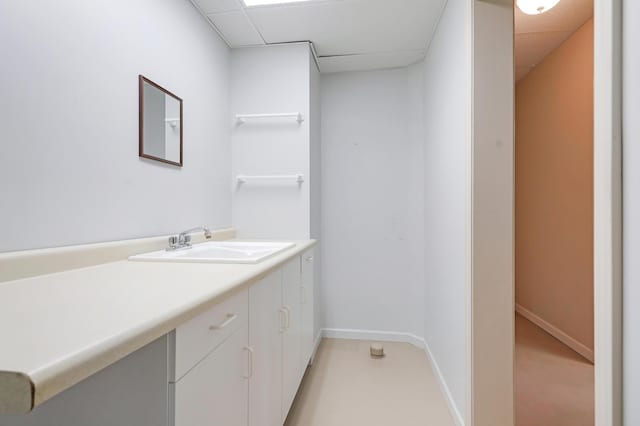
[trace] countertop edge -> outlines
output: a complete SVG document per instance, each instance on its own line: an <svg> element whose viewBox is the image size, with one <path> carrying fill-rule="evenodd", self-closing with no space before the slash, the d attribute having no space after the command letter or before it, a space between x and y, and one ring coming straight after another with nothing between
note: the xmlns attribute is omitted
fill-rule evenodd
<svg viewBox="0 0 640 426"><path fill-rule="evenodd" d="M0 382L6 385L0 387L0 413L23 414L30 412L34 407L35 386L30 377L25 374L20 372L0 371Z"/></svg>

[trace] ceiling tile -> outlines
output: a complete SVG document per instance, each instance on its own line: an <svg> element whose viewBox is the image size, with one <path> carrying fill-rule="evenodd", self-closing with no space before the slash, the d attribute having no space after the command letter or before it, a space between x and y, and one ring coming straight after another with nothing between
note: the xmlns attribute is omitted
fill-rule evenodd
<svg viewBox="0 0 640 426"><path fill-rule="evenodd" d="M231 47L240 47L260 45L264 44L263 40L253 27L242 11L230 12L208 15L208 17L214 25L223 36Z"/></svg>
<svg viewBox="0 0 640 426"><path fill-rule="evenodd" d="M425 57L425 51L409 51L407 52L392 52L372 54L320 57L319 60L320 71L323 73L330 73L351 71L380 69L402 67L410 65L420 61Z"/></svg>
<svg viewBox="0 0 640 426"><path fill-rule="evenodd" d="M267 43L276 43L309 40L313 42L320 56L393 51L424 50L428 44L447 0L358 0L309 2L283 6L245 9Z"/></svg>
<svg viewBox="0 0 640 426"><path fill-rule="evenodd" d="M195 2L205 15L224 12L240 10L241 8L239 2L242 0L195 0Z"/></svg>

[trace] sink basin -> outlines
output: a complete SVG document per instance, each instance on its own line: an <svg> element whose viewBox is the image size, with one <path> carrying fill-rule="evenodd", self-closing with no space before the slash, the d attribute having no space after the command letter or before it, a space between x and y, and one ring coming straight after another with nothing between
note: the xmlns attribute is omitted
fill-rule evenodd
<svg viewBox="0 0 640 426"><path fill-rule="evenodd" d="M289 248L293 247L296 243L284 242L251 242L229 241L222 241L218 242L209 242L193 245L192 248L173 251L163 250L132 256L128 260L137 261L164 262L207 263L234 263L253 264L258 263Z"/></svg>

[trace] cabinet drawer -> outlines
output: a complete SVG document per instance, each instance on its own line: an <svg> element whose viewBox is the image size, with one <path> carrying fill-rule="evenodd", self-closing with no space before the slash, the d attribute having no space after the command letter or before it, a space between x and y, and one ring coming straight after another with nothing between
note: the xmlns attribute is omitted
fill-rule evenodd
<svg viewBox="0 0 640 426"><path fill-rule="evenodd" d="M248 362L247 341L247 324L233 334L176 383L172 384L174 397L173 413L169 425L173 419L173 426L248 426L248 381L247 376L250 370Z"/></svg>
<svg viewBox="0 0 640 426"><path fill-rule="evenodd" d="M243 290L221 302L208 311L175 329L175 370L171 381L177 381L214 349L240 328L248 323L248 290Z"/></svg>

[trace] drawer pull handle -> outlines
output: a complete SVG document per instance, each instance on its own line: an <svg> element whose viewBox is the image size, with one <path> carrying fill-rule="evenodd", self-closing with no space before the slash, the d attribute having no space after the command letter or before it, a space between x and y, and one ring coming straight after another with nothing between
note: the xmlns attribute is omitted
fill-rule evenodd
<svg viewBox="0 0 640 426"><path fill-rule="evenodd" d="M223 329L233 322L238 316L237 314L227 314L227 318L224 322L219 325L211 325L208 330L219 330Z"/></svg>
<svg viewBox="0 0 640 426"><path fill-rule="evenodd" d="M288 320L286 319L288 318L287 311L285 307L278 308L278 312L282 315L280 315L280 333L284 333L287 327Z"/></svg>
<svg viewBox="0 0 640 426"><path fill-rule="evenodd" d="M249 370L248 375L244 376L245 379L249 379L253 377L254 371L254 360L253 362L254 355L254 351L252 347L247 346L243 348L248 352L248 356Z"/></svg>
<svg viewBox="0 0 640 426"><path fill-rule="evenodd" d="M307 262L310 262L314 260L314 257L312 256L310 256L305 259Z"/></svg>
<svg viewBox="0 0 640 426"><path fill-rule="evenodd" d="M281 309L284 309L285 315L285 330L290 328L290 320L291 312L290 307L286 306L285 306Z"/></svg>

